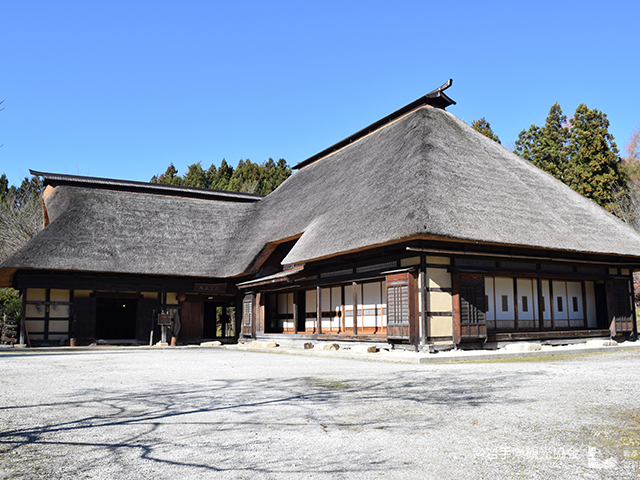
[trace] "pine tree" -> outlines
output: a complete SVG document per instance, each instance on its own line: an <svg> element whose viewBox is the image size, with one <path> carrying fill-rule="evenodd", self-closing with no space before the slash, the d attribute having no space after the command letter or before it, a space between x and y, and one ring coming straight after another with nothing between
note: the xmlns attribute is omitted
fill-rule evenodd
<svg viewBox="0 0 640 480"><path fill-rule="evenodd" d="M497 135L493 131L491 127L489 122L483 117L481 119L473 121L471 127L480 133L489 138L495 141L500 144L501 143Z"/></svg>

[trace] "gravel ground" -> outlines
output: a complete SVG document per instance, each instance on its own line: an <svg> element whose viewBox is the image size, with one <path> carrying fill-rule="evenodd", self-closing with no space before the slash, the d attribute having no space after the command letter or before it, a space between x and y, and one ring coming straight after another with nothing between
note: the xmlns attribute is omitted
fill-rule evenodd
<svg viewBox="0 0 640 480"><path fill-rule="evenodd" d="M134 348L75 352L0 351L0 478L172 479L231 478L271 479L326 478L425 478L444 479L559 478L616 479L640 477L640 402L638 395L640 352L632 351L510 361L413 365L200 348Z"/></svg>

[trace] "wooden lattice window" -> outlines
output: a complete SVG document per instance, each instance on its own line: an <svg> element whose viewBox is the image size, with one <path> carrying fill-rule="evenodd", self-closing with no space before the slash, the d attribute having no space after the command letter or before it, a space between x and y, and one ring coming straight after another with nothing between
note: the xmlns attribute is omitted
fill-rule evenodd
<svg viewBox="0 0 640 480"><path fill-rule="evenodd" d="M415 272L404 272L386 276L387 294L387 336L388 340L393 340L408 341L409 343L416 344L418 340L417 335L418 331L417 318L417 304L416 281Z"/></svg>
<svg viewBox="0 0 640 480"><path fill-rule="evenodd" d="M461 273L454 274L454 330L455 342L459 343L466 340L476 340L486 338L486 302L484 275L475 273ZM503 308L508 307L505 303L506 298L502 298Z"/></svg>
<svg viewBox="0 0 640 480"><path fill-rule="evenodd" d="M243 300L242 319L242 335L246 337L253 337L253 317L254 295L246 295Z"/></svg>

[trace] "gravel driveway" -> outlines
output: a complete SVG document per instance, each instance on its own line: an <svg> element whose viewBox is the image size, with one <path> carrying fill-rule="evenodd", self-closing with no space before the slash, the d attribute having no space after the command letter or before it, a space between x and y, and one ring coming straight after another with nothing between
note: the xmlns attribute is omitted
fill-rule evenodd
<svg viewBox="0 0 640 480"><path fill-rule="evenodd" d="M0 352L0 478L87 478L91 479L310 478L432 478L437 479L520 478L638 478L640 474L640 402L638 395L640 352L633 351L501 362L411 365L199 348L136 348L74 352Z"/></svg>

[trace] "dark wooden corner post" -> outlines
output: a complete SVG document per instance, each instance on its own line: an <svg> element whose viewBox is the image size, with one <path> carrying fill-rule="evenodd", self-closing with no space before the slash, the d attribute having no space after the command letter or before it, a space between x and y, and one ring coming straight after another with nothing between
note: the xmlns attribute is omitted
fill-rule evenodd
<svg viewBox="0 0 640 480"><path fill-rule="evenodd" d="M545 308L544 303L544 299L542 287L542 280L539 276L537 279L537 286L538 308L538 319L539 323L538 330L541 331L544 329L544 310Z"/></svg>
<svg viewBox="0 0 640 480"><path fill-rule="evenodd" d="M353 334L356 335L358 334L357 329L357 317L358 319L357 313L358 299L357 288L357 284L356 282L352 282L352 287L353 315Z"/></svg>
<svg viewBox="0 0 640 480"><path fill-rule="evenodd" d="M317 285L316 290L316 333L321 335L322 331L322 296L321 287Z"/></svg>

